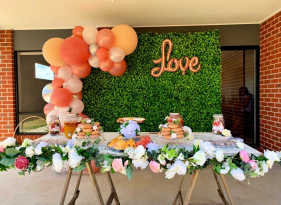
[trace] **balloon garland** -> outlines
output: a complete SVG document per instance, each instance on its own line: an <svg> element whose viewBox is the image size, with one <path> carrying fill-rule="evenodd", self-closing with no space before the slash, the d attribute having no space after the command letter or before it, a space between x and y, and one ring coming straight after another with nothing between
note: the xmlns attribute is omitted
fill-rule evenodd
<svg viewBox="0 0 281 205"><path fill-rule="evenodd" d="M136 32L131 26L123 24L124 25L118 25L110 29L102 29L98 31L93 27L87 27L77 26L72 29L72 36L65 39L61 38L51 38L46 41L42 48L43 57L50 65L51 70L54 72L54 79L51 84L46 85L43 89L42 93L44 100L48 103L44 107L44 113L46 116L47 122L54 116L55 116L61 119L67 112L83 115L84 105L82 101L82 93L81 93L83 85L81 78L86 78L91 72L91 67L97 68L114 76L121 76L126 72L127 66L125 60L124 61L125 56L131 54L136 49L138 40Z"/></svg>

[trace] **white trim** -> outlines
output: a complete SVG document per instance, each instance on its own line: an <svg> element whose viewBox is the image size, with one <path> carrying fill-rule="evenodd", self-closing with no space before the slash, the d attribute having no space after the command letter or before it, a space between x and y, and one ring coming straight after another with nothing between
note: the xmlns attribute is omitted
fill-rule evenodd
<svg viewBox="0 0 281 205"><path fill-rule="evenodd" d="M281 12L281 8L279 9L266 17L262 20L258 23L261 24L269 19L278 13Z"/></svg>

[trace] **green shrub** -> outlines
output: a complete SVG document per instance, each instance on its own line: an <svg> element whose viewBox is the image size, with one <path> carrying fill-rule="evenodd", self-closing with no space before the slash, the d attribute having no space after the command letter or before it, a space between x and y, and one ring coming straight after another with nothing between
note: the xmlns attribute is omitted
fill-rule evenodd
<svg viewBox="0 0 281 205"><path fill-rule="evenodd" d="M85 104L85 114L90 116L101 122L104 127L105 131L116 131L119 126L116 122L116 118L129 116L142 117L146 118L145 123L141 125L142 131L158 131L159 124L164 122L164 118L171 112L180 112L184 120L184 125L190 126L195 131L211 131L212 115L215 113L221 113L221 52L219 42L219 34L217 30L210 32L182 33L138 33L139 42L136 51L125 58L128 66L125 74L121 77L114 77L107 73L103 72L98 69L93 69L91 75L84 80L83 97L83 101ZM185 75L182 75L180 70L173 73L165 71L159 78L152 77L150 73L152 68L157 66L151 61L160 58L162 41L167 38L173 41L173 48L171 56L179 59L185 56L190 57L197 56L201 65L201 69L198 73L193 73L188 70Z"/></svg>

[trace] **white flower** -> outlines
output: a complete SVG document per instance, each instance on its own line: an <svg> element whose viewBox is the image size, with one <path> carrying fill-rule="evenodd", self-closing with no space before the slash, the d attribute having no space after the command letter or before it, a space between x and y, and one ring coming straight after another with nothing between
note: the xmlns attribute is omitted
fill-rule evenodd
<svg viewBox="0 0 281 205"><path fill-rule="evenodd" d="M223 150L219 149L217 150L216 151L216 159L218 162L222 162L224 159L224 155Z"/></svg>
<svg viewBox="0 0 281 205"><path fill-rule="evenodd" d="M98 128L95 124L92 128L94 131L98 130Z"/></svg>
<svg viewBox="0 0 281 205"><path fill-rule="evenodd" d="M5 148L9 146L15 146L16 142L16 139L12 137L8 137L8 138L1 142L0 145L1 147Z"/></svg>
<svg viewBox="0 0 281 205"><path fill-rule="evenodd" d="M62 172L64 167L62 158L60 154L58 153L54 153L56 154L53 154L52 158L53 168L56 172Z"/></svg>
<svg viewBox="0 0 281 205"><path fill-rule="evenodd" d="M281 151L277 153L279 160L280 162L281 160Z"/></svg>
<svg viewBox="0 0 281 205"><path fill-rule="evenodd" d="M146 152L144 147L141 145L137 146L137 148L135 150L134 159L140 159L144 154L145 156L145 152Z"/></svg>
<svg viewBox="0 0 281 205"><path fill-rule="evenodd" d="M44 163L42 161L38 160L37 159L36 166L36 171L38 172L42 171L44 167Z"/></svg>
<svg viewBox="0 0 281 205"><path fill-rule="evenodd" d="M147 161L146 157L142 157L142 158L134 160L132 160L132 162L135 167L135 168L139 168L144 169L148 166L149 162Z"/></svg>
<svg viewBox="0 0 281 205"><path fill-rule="evenodd" d="M203 140L197 139L195 141L194 139L193 145L197 147L201 145L200 144L204 141Z"/></svg>
<svg viewBox="0 0 281 205"><path fill-rule="evenodd" d="M166 165L166 163L165 156L163 154L159 154L161 155L158 155L157 159L160 163L162 165Z"/></svg>
<svg viewBox="0 0 281 205"><path fill-rule="evenodd" d="M91 119L87 119L86 122L86 123L90 124L91 123Z"/></svg>
<svg viewBox="0 0 281 205"><path fill-rule="evenodd" d="M73 149L69 152L69 156L68 154L69 158L68 161L69 165L71 168L75 168L79 166L83 157L77 154L79 153L75 152L77 151Z"/></svg>
<svg viewBox="0 0 281 205"><path fill-rule="evenodd" d="M184 158L184 155L181 153L180 153L177 158L177 160L182 160L183 162Z"/></svg>
<svg viewBox="0 0 281 205"><path fill-rule="evenodd" d="M228 163L226 162L224 162L222 166L222 169L220 170L220 174L224 174L224 175L228 173L230 169L230 167Z"/></svg>
<svg viewBox="0 0 281 205"><path fill-rule="evenodd" d="M226 137L231 137L232 135L230 130L226 129L225 128L222 132L222 135Z"/></svg>
<svg viewBox="0 0 281 205"><path fill-rule="evenodd" d="M125 149L124 151L125 155L126 153L130 159L134 159L135 151L136 150L132 147L129 147Z"/></svg>
<svg viewBox="0 0 281 205"><path fill-rule="evenodd" d="M26 156L31 158L32 157L33 157L35 153L34 148L35 147L30 146L26 148L25 152Z"/></svg>
<svg viewBox="0 0 281 205"><path fill-rule="evenodd" d="M201 149L208 154L208 155L211 159L215 154L216 149L212 143L208 141L204 142L203 140L200 144L200 149Z"/></svg>
<svg viewBox="0 0 281 205"><path fill-rule="evenodd" d="M47 146L49 144L45 142L41 142L36 146L35 151L35 155L39 155L42 154L42 148Z"/></svg>
<svg viewBox="0 0 281 205"><path fill-rule="evenodd" d="M245 145L244 143L240 141L236 141L236 144L239 149L244 149Z"/></svg>
<svg viewBox="0 0 281 205"><path fill-rule="evenodd" d="M192 158L194 159L196 164L200 166L203 166L206 161L206 156L205 152L204 152L200 150L201 151L196 152Z"/></svg>
<svg viewBox="0 0 281 205"><path fill-rule="evenodd" d="M32 144L32 140L28 138L25 138L23 142L22 143L21 147L26 147L31 145Z"/></svg>
<svg viewBox="0 0 281 205"><path fill-rule="evenodd" d="M261 165L262 167L261 176L262 176L269 171L267 163L264 161L263 160Z"/></svg>
<svg viewBox="0 0 281 205"><path fill-rule="evenodd" d="M185 163L183 161L177 160L176 160L174 164L165 172L165 177L168 179L174 178L175 174L181 175L185 175L187 170L186 167Z"/></svg>
<svg viewBox="0 0 281 205"><path fill-rule="evenodd" d="M241 181L245 180L245 178L246 178L244 173L242 169L240 168L235 168L237 169L232 169L230 173L235 179Z"/></svg>
<svg viewBox="0 0 281 205"><path fill-rule="evenodd" d="M187 159L185 162L186 167L190 166L189 165L189 161Z"/></svg>
<svg viewBox="0 0 281 205"><path fill-rule="evenodd" d="M271 169L275 161L276 162L280 161L280 159L277 154L276 152L268 150L265 150L264 153L264 157L268 159L267 163L269 168Z"/></svg>
<svg viewBox="0 0 281 205"><path fill-rule="evenodd" d="M176 139L177 138L177 134L176 133L172 133L171 135L171 139Z"/></svg>

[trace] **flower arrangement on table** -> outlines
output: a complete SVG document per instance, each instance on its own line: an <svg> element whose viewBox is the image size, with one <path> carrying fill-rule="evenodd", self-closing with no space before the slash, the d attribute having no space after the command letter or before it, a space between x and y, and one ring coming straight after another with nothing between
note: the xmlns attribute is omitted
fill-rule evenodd
<svg viewBox="0 0 281 205"><path fill-rule="evenodd" d="M164 172L167 179L173 178L176 174L180 175L191 174L194 170L203 169L210 165L218 174L229 174L239 181L243 181L248 177L257 177L262 176L270 170L275 162L280 162L281 152L277 152L266 150L263 155L258 156L250 155L243 149L234 156L228 156L221 149L217 149L212 143L197 140L192 147L182 147L165 145L161 147L157 144L150 142L146 147L139 145L136 147L129 147L124 150L124 155L120 156L116 156L111 154L100 154L98 148L99 140L93 142L88 140L69 140L66 145L50 145L45 142L41 142L36 145L29 139L25 139L22 145L16 145L15 138L8 138L0 144L0 171L6 171L14 167L19 170L19 174L25 174L26 172L39 171L51 165L56 171L60 172L70 167L79 172L85 168L85 163L94 160L101 169L102 172L112 171L126 175L131 179L134 167L144 169L149 166L152 172L157 173ZM242 149L243 143L239 142Z"/></svg>

